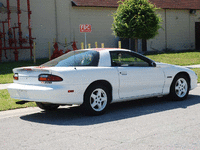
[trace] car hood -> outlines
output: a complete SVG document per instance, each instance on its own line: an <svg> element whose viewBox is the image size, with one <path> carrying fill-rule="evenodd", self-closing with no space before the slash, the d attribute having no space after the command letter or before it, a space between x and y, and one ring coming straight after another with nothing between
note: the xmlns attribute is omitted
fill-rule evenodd
<svg viewBox="0 0 200 150"><path fill-rule="evenodd" d="M186 67L182 66L175 65L169 64L164 63L156 62L156 66L162 68L175 67L188 69Z"/></svg>

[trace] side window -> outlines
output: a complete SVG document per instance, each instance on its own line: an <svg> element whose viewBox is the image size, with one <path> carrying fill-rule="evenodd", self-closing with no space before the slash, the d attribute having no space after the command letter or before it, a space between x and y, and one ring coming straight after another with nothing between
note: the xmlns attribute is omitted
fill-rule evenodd
<svg viewBox="0 0 200 150"><path fill-rule="evenodd" d="M111 54L111 65L114 66L123 66L121 67L125 66L124 67L128 66L143 67L148 67L149 65L149 63L142 59L138 57L133 55L132 53L128 52L122 52L118 51L120 52L113 52L109 53Z"/></svg>

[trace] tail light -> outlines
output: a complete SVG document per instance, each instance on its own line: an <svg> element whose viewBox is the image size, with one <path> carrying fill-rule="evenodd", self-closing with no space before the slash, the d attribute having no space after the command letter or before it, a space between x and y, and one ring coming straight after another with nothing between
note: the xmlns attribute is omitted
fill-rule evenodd
<svg viewBox="0 0 200 150"><path fill-rule="evenodd" d="M15 80L18 80L19 78L18 73L15 73L13 76L14 81Z"/></svg>
<svg viewBox="0 0 200 150"><path fill-rule="evenodd" d="M55 82L62 81L64 80L60 77L55 75L45 74L41 74L40 76L39 74L38 80L41 81L46 81Z"/></svg>

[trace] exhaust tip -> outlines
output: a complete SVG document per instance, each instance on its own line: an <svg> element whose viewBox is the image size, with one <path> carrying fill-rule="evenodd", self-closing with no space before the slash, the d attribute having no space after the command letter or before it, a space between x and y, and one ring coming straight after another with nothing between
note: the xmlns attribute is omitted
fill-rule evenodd
<svg viewBox="0 0 200 150"><path fill-rule="evenodd" d="M29 102L30 101L19 101L15 103L18 104L22 105Z"/></svg>

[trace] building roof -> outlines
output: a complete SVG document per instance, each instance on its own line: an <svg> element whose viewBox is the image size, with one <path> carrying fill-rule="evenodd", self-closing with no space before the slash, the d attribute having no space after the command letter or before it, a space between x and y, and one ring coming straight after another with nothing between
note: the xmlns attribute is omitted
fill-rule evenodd
<svg viewBox="0 0 200 150"><path fill-rule="evenodd" d="M73 6L86 7L112 7L116 8L118 7L118 3L116 3L120 0L72 0L72 2Z"/></svg>
<svg viewBox="0 0 200 150"><path fill-rule="evenodd" d="M165 9L200 9L200 0L149 0L158 7Z"/></svg>
<svg viewBox="0 0 200 150"><path fill-rule="evenodd" d="M164 9L200 9L200 0L149 0L150 2L154 4L158 7ZM73 6L82 7L111 7L116 8L118 7L118 3L116 3L120 0L72 0L72 4Z"/></svg>

